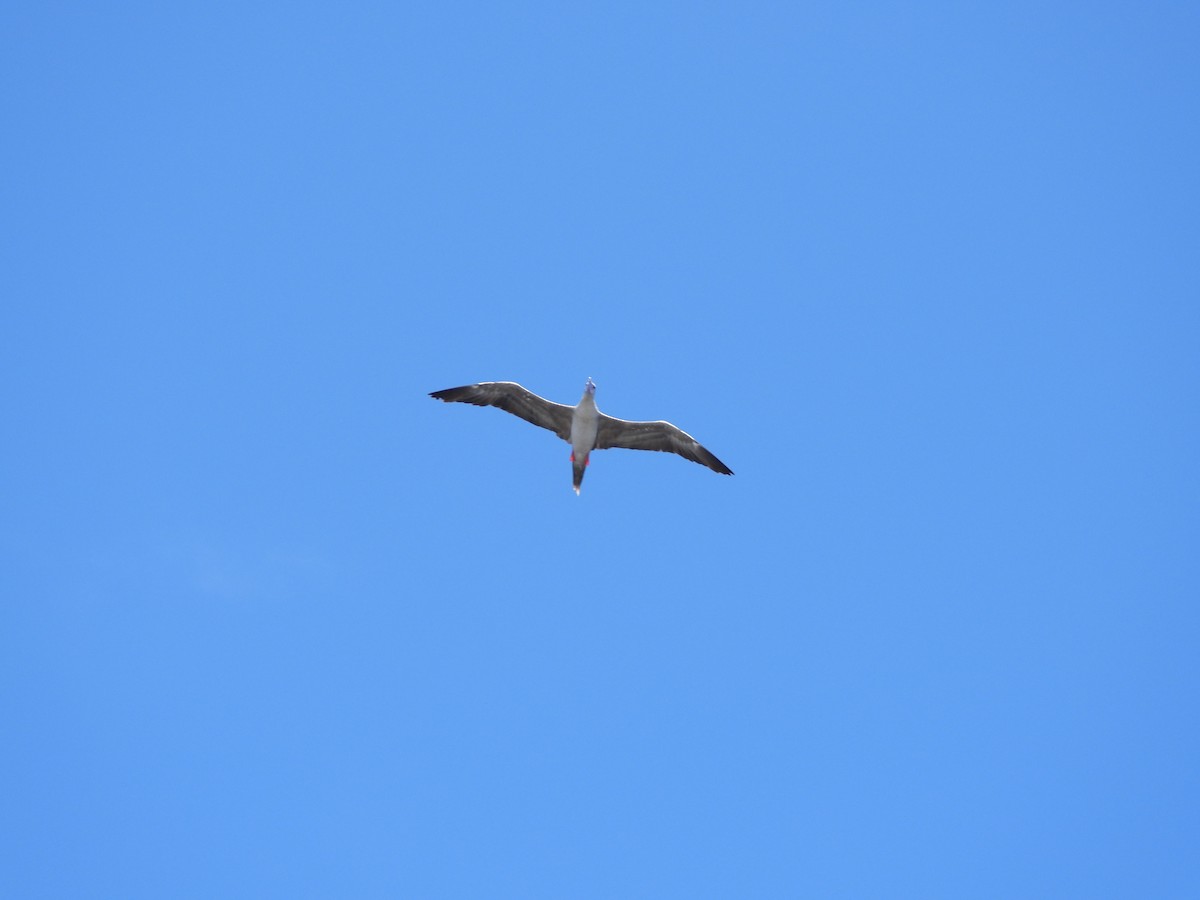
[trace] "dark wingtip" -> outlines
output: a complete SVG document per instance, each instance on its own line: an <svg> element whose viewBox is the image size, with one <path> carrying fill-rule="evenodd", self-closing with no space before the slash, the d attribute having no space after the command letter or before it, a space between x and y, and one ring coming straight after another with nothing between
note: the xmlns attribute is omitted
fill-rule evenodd
<svg viewBox="0 0 1200 900"><path fill-rule="evenodd" d="M719 474L728 475L734 475L733 471L721 461L709 452L707 453L708 458L703 461L706 466Z"/></svg>

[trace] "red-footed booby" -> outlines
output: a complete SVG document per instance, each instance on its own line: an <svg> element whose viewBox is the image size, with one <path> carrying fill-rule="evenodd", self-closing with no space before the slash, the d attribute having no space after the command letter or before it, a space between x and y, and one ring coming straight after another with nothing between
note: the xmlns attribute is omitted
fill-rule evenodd
<svg viewBox="0 0 1200 900"><path fill-rule="evenodd" d="M487 382L433 392L429 396L447 402L463 402L481 406L495 406L556 434L572 445L573 487L578 496L591 450L621 448L672 452L721 474L733 475L731 470L687 433L665 421L638 422L614 418L601 413L596 406L594 397L596 386L588 377L581 401L573 407L549 401L512 382Z"/></svg>

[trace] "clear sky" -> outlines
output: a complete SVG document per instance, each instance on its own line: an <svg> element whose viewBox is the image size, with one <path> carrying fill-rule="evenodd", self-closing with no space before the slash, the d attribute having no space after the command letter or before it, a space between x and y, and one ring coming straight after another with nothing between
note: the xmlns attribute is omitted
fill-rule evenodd
<svg viewBox="0 0 1200 900"><path fill-rule="evenodd" d="M686 3L124 4L8 3L0 17L0 347L3 489L0 511L0 895L7 897L1180 897L1200 894L1200 377L1200 13L1193 3ZM575 403L590 375L602 410L629 419L669 419L694 435L738 473L730 479L665 453L598 452L577 499L564 442L500 411L433 402L427 392L482 380L514 380L558 402Z"/></svg>

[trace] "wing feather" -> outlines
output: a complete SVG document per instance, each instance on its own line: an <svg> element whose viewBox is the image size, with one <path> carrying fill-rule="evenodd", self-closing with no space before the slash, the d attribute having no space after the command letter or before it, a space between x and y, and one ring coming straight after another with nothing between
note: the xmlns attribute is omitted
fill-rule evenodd
<svg viewBox="0 0 1200 900"><path fill-rule="evenodd" d="M569 440L574 408L549 401L512 382L488 382L431 392L429 396L447 402L464 402L479 406L494 406L538 426L552 431L564 440Z"/></svg>
<svg viewBox="0 0 1200 900"><path fill-rule="evenodd" d="M618 448L671 452L723 474L732 475L733 471L691 436L669 422L664 421L642 422L622 420L601 414L595 449Z"/></svg>

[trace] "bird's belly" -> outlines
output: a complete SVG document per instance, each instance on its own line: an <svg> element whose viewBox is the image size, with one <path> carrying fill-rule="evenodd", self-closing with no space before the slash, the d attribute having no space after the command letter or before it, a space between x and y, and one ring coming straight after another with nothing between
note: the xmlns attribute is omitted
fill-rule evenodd
<svg viewBox="0 0 1200 900"><path fill-rule="evenodd" d="M599 420L598 412L587 413L578 411L572 420L570 440L574 453L581 458L594 447L598 430Z"/></svg>

